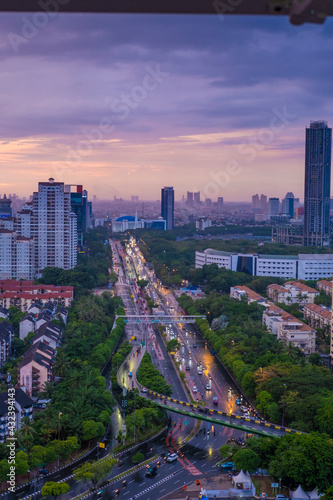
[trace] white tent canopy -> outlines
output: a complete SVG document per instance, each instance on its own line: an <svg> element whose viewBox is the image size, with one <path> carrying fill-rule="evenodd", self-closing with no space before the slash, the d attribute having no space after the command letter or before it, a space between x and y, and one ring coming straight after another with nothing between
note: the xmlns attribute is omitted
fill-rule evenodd
<svg viewBox="0 0 333 500"><path fill-rule="evenodd" d="M292 500L309 500L309 496L302 488L300 484L299 486L295 491L291 491L291 496Z"/></svg>
<svg viewBox="0 0 333 500"><path fill-rule="evenodd" d="M242 484L243 486L243 488L250 488L253 486L251 478L248 472L244 473L242 469L239 474L237 476L233 476L232 481L233 485Z"/></svg>
<svg viewBox="0 0 333 500"><path fill-rule="evenodd" d="M312 492L308 492L308 496L309 496L311 500L318 500L320 496L321 496L323 495L318 493L318 489L313 490Z"/></svg>

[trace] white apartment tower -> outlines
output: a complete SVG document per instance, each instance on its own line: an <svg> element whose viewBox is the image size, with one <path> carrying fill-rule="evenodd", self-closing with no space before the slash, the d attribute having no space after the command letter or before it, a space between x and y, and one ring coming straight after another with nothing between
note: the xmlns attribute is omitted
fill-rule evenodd
<svg viewBox="0 0 333 500"><path fill-rule="evenodd" d="M76 217L71 211L71 201L70 186L66 186L61 182L55 182L53 178L49 178L48 182L40 182L38 185L38 192L34 192L32 203L32 212L31 235L34 239L35 243L36 263L36 269L40 272L46 267L58 267L64 269L69 269L75 267L77 260L77 232Z"/></svg>

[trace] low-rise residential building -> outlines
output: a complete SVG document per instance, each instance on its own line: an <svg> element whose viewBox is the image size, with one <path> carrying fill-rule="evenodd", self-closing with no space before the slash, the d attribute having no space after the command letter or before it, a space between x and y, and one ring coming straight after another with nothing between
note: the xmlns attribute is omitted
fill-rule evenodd
<svg viewBox="0 0 333 500"><path fill-rule="evenodd" d="M1 306L0 307L0 318L3 318L8 319L9 317L9 310Z"/></svg>
<svg viewBox="0 0 333 500"><path fill-rule="evenodd" d="M326 307L315 304L309 304L305 305L303 310L304 316L312 327L316 328L320 328L328 331L331 326L331 310L327 309Z"/></svg>
<svg viewBox="0 0 333 500"><path fill-rule="evenodd" d="M11 306L17 307L23 312L27 311L36 303L40 304L40 308L41 308L50 301L56 302L58 306L69 307L73 299L74 291L74 286L61 286L38 284L34 284L33 281L22 281L9 279L0 281L0 306L7 308ZM30 312L39 312L31 310Z"/></svg>
<svg viewBox="0 0 333 500"><path fill-rule="evenodd" d="M35 344L40 341L52 347L55 351L60 346L62 338L62 329L56 325L52 322L48 322L39 327L36 331L35 335L32 340L32 344Z"/></svg>
<svg viewBox="0 0 333 500"><path fill-rule="evenodd" d="M265 307L262 318L262 323L266 325L269 331L279 339L288 344L291 343L307 354L315 352L316 331L314 329L285 311L273 303L267 300L246 286L236 286L231 288L229 295L238 300L242 300L243 296L247 298L248 303L257 302Z"/></svg>
<svg viewBox="0 0 333 500"><path fill-rule="evenodd" d="M316 330L272 303L269 303L269 307L263 313L262 321L272 333L277 336L277 338L281 340L287 344L291 343L297 347L306 354L311 354L315 352L316 344Z"/></svg>
<svg viewBox="0 0 333 500"><path fill-rule="evenodd" d="M246 297L248 303L254 302L258 302L258 303L267 307L267 299L266 299L248 287L243 285L239 285L230 288L230 296L238 300L242 300L243 297Z"/></svg>
<svg viewBox="0 0 333 500"><path fill-rule="evenodd" d="M328 295L331 295L332 297L332 281L324 280L319 280L317 283L317 288L321 291L322 291Z"/></svg>
<svg viewBox="0 0 333 500"><path fill-rule="evenodd" d="M9 357L11 353L11 348L12 342L14 338L14 330L12 324L5 320L0 322L0 368L5 364Z"/></svg>
<svg viewBox="0 0 333 500"><path fill-rule="evenodd" d="M21 321L19 327L19 336L22 341L30 332L35 332L37 315L31 312L29 312Z"/></svg>
<svg viewBox="0 0 333 500"><path fill-rule="evenodd" d="M276 302L287 304L292 304L296 303L300 305L309 304L314 302L315 297L319 295L318 291L308 286L303 283L296 281L287 281L283 286L276 284L268 285L267 290L267 296Z"/></svg>
<svg viewBox="0 0 333 500"><path fill-rule="evenodd" d="M45 382L50 382L53 378L53 364L56 354L55 349L41 341L40 341L32 345L24 355L22 360L18 366L18 372L19 384L25 391L28 394L34 399L38 397L38 394L41 390Z"/></svg>
<svg viewBox="0 0 333 500"><path fill-rule="evenodd" d="M33 412L33 400L20 388L15 388L14 398L15 414L15 430L20 429L22 420L24 417L28 417L31 421ZM9 394L7 390L6 392L0 393L0 442L5 442L9 435L8 416L8 404Z"/></svg>

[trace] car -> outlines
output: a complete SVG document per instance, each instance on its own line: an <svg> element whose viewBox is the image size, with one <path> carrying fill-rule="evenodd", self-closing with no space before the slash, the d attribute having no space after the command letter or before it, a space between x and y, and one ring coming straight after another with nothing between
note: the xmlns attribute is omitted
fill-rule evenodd
<svg viewBox="0 0 333 500"><path fill-rule="evenodd" d="M287 500L290 498L282 494L278 494L277 496L276 494L275 500Z"/></svg>
<svg viewBox="0 0 333 500"><path fill-rule="evenodd" d="M146 472L145 471L145 476L149 477L155 475L157 471L157 466L151 465L149 467L148 465Z"/></svg>
<svg viewBox="0 0 333 500"><path fill-rule="evenodd" d="M213 403L214 405L218 405L218 398L219 397L215 396L213 398Z"/></svg>
<svg viewBox="0 0 333 500"><path fill-rule="evenodd" d="M167 457L166 461L170 463L176 460L177 460L178 456L176 453L171 453L173 454L169 454Z"/></svg>
<svg viewBox="0 0 333 500"><path fill-rule="evenodd" d="M141 392L143 393L147 393L147 388L143 387Z"/></svg>
<svg viewBox="0 0 333 500"><path fill-rule="evenodd" d="M195 342L193 345L193 348L197 348L197 344Z"/></svg>
<svg viewBox="0 0 333 500"><path fill-rule="evenodd" d="M131 371L128 373L129 378L130 377L131 379L132 375L133 375Z"/></svg>
<svg viewBox="0 0 333 500"><path fill-rule="evenodd" d="M240 407L241 403L240 399L237 398L235 402L238 407L239 405Z"/></svg>
<svg viewBox="0 0 333 500"><path fill-rule="evenodd" d="M240 408L242 412L243 413L247 413L248 411L247 407L243 406L240 407L242 408Z"/></svg>
<svg viewBox="0 0 333 500"><path fill-rule="evenodd" d="M207 389L205 390L211 390L211 388L210 384L206 384L205 388Z"/></svg>
<svg viewBox="0 0 333 500"><path fill-rule="evenodd" d="M226 470L234 468L234 463L232 462L228 462L221 465L222 470Z"/></svg>
<svg viewBox="0 0 333 500"><path fill-rule="evenodd" d="M186 369L186 371L190 371L190 368L187 364Z"/></svg>
<svg viewBox="0 0 333 500"><path fill-rule="evenodd" d="M202 366L200 366L197 371L199 375L202 375L203 371L201 367Z"/></svg>
<svg viewBox="0 0 333 500"><path fill-rule="evenodd" d="M196 385L194 385L193 388L193 392L196 393L198 392Z"/></svg>
<svg viewBox="0 0 333 500"><path fill-rule="evenodd" d="M50 473L49 472L47 469L44 468L40 470L39 473L40 474L46 475Z"/></svg>

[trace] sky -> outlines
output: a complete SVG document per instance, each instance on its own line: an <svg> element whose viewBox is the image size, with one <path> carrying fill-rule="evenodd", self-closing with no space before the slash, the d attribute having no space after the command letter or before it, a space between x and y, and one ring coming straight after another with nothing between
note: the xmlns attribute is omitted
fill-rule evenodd
<svg viewBox="0 0 333 500"><path fill-rule="evenodd" d="M322 25L291 26L287 17L167 15L45 14L1 14L0 23L0 193L15 193L28 196L37 189L38 182L53 177L68 184L83 184L90 194L103 199L139 195L141 199L159 199L162 186L174 186L177 200L188 191L201 191L201 199L223 196L226 201L249 200L254 193L283 197L289 190L303 200L304 178L304 148L305 128L313 120L324 120L333 125L332 58L333 19L329 19Z"/></svg>

